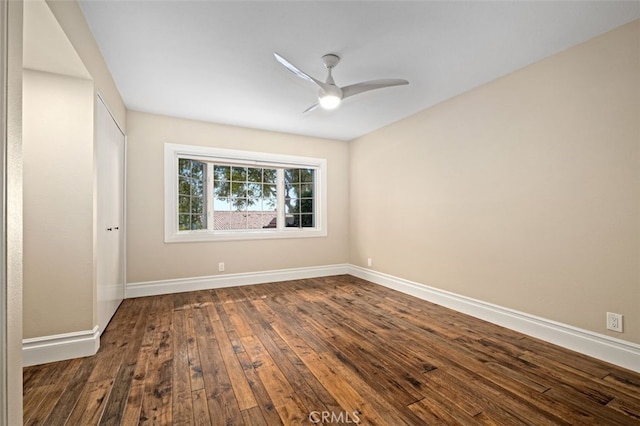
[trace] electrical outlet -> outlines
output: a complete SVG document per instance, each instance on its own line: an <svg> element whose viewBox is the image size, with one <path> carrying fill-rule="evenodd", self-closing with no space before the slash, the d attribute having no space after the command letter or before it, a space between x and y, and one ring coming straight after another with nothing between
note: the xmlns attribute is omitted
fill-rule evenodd
<svg viewBox="0 0 640 426"><path fill-rule="evenodd" d="M367 260L367 266L370 267L372 266L372 260L373 259L369 258Z"/></svg>
<svg viewBox="0 0 640 426"><path fill-rule="evenodd" d="M607 326L606 324L607 329L618 332L623 332L623 315L609 312L608 311L606 315L607 321Z"/></svg>
<svg viewBox="0 0 640 426"><path fill-rule="evenodd" d="M218 268L219 272L224 272L225 270L225 266L224 262L221 262L218 264Z"/></svg>

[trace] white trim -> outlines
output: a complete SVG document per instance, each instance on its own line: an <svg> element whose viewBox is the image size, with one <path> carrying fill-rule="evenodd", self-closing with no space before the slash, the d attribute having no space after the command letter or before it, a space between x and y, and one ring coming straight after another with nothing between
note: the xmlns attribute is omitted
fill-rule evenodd
<svg viewBox="0 0 640 426"><path fill-rule="evenodd" d="M267 271L187 278L133 283L128 283L126 287L125 298L131 298L175 293L220 288L240 286L318 277L348 274L349 265L345 264L332 265Z"/></svg>
<svg viewBox="0 0 640 426"><path fill-rule="evenodd" d="M2 29L0 33L0 164L2 164L0 175L0 193L2 198L0 202L0 396L0 425L8 425L8 410L9 402L7 397L9 392L7 373L9 367L7 362L8 356L8 322L7 307L8 293L6 269L7 265L6 246L7 238L6 233L7 223L5 206L7 202L6 191L6 174L5 163L7 143L7 114L8 98L7 94L8 80L7 75L9 70L8 65L8 30L9 25L8 14L8 3L3 1L0 5L0 21Z"/></svg>
<svg viewBox="0 0 640 426"><path fill-rule="evenodd" d="M122 127L109 107L107 102L105 98L99 90L96 90L96 95L100 100L118 128L122 135L126 137L125 131L123 125Z"/></svg>
<svg viewBox="0 0 640 426"><path fill-rule="evenodd" d="M94 355L98 350L100 346L100 331L97 324L93 329L62 334L23 339L23 366L29 366Z"/></svg>
<svg viewBox="0 0 640 426"><path fill-rule="evenodd" d="M595 358L638 372L640 372L640 345L558 322L521 312L432 287L354 265L349 265L348 273L354 276L457 311L522 333Z"/></svg>

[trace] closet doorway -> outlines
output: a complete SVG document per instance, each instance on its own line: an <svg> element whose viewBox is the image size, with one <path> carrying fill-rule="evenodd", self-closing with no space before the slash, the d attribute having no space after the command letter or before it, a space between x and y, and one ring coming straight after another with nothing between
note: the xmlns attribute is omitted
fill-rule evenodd
<svg viewBox="0 0 640 426"><path fill-rule="evenodd" d="M100 334L104 331L111 318L124 298L125 272L125 223L124 219L125 197L125 136L100 97L98 95L96 119L97 199L97 305L98 323Z"/></svg>

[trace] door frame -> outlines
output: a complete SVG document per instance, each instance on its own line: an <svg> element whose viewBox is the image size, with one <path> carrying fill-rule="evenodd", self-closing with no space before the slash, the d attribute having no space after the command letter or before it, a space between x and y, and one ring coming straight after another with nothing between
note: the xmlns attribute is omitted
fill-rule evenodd
<svg viewBox="0 0 640 426"><path fill-rule="evenodd" d="M2 70L0 84L0 184L2 194L0 204L0 292L0 396L0 426L22 424L22 395L22 68L23 46L23 0L0 0L0 68Z"/></svg>
<svg viewBox="0 0 640 426"><path fill-rule="evenodd" d="M6 197L6 163L7 131L7 88L8 54L7 50L8 6L7 2L3 1L0 4L0 26L4 31L0 31L0 135L0 162L2 166L2 172L0 176L0 184L2 195L0 202L0 212L2 225L0 229L0 395L0 425L6 425L8 421L7 398L8 389L7 382L7 372L8 368L7 361L7 288L6 265L7 261L6 254L6 219L5 215Z"/></svg>

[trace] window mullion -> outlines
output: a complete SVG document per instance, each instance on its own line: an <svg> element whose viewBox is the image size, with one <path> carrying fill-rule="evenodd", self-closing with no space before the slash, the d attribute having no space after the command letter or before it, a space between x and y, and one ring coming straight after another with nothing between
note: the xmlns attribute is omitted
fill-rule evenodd
<svg viewBox="0 0 640 426"><path fill-rule="evenodd" d="M205 190L206 209L207 221L207 232L213 232L214 228L214 212L213 207L214 203L213 178L213 163L206 163L207 165L206 181Z"/></svg>
<svg viewBox="0 0 640 426"><path fill-rule="evenodd" d="M278 167L276 176L277 178L276 186L277 202L277 228L279 231L285 229L285 204L284 200L285 196L284 183L284 170Z"/></svg>

